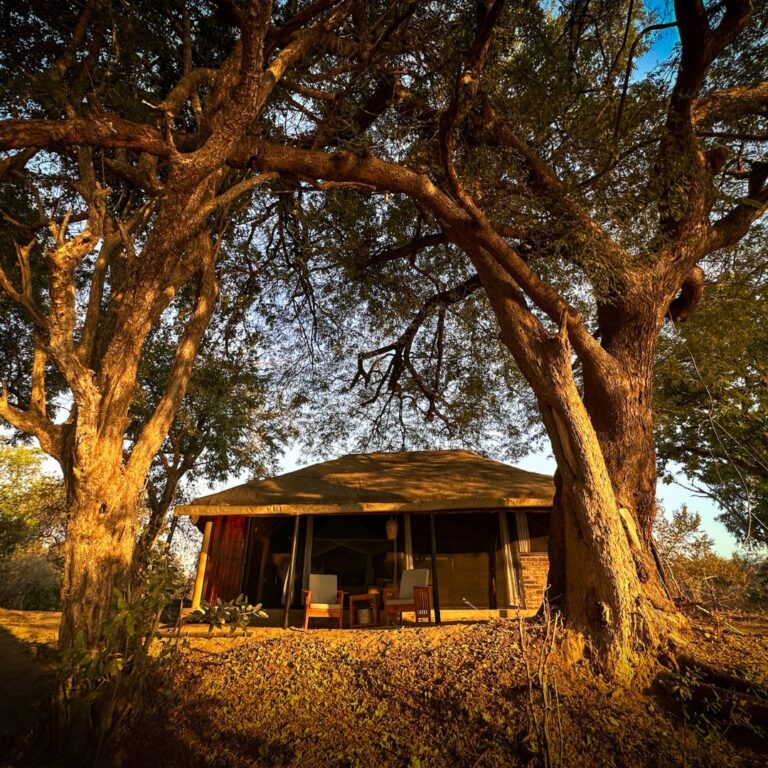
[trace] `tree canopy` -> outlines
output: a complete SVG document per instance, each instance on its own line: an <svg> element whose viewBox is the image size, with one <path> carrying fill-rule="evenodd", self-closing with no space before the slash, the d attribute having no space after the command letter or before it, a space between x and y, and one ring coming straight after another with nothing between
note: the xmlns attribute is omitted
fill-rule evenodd
<svg viewBox="0 0 768 768"><path fill-rule="evenodd" d="M695 492L710 496L722 510L720 518L733 535L749 545L768 544L768 445L766 432L768 337L766 333L766 256L764 231L758 230L748 242L712 273L706 289L707 299L691 321L663 340L657 372L658 449L661 463L670 466L669 480L677 465L688 476Z"/></svg>

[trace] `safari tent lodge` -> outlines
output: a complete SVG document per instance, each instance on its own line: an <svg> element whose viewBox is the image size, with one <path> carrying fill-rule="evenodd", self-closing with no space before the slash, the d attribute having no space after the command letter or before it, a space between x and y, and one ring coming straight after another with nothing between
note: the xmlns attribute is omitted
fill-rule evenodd
<svg viewBox="0 0 768 768"><path fill-rule="evenodd" d="M228 600L245 593L250 602L284 610L286 626L289 608L301 606L301 589L307 585L310 573L337 574L339 588L351 595L366 593L372 588L394 584L404 569L430 568L434 611L437 621L456 610L503 611L510 608L536 608L542 601L548 569L547 542L554 487L552 477L521 470L462 449L437 451L352 454L263 480L257 480L195 500L191 504L177 507L175 515L189 515L204 534L193 602Z"/></svg>

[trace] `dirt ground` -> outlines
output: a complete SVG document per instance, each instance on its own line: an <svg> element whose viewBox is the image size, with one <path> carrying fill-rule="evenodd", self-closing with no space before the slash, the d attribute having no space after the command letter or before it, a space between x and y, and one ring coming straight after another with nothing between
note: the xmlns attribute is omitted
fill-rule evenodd
<svg viewBox="0 0 768 768"><path fill-rule="evenodd" d="M694 625L693 642L680 653L688 667L664 670L654 679L623 689L608 684L582 661L573 662L565 634L538 620L525 620L522 633L516 620L365 630L252 628L246 638L219 632L209 640L200 627L188 629L178 659L153 683L153 695L140 714L126 723L113 747L114 764L122 768L207 766L384 767L430 768L546 765L603 767L730 766L747 767L768 765L768 739L757 727L768 725L768 620L761 618L731 619ZM35 696L44 698L47 679L38 644L54 639L56 615L0 612L0 671L6 715L28 727Z"/></svg>

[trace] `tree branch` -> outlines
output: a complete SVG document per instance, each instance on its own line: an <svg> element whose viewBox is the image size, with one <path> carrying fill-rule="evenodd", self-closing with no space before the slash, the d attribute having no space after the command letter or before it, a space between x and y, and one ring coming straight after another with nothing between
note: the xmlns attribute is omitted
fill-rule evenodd
<svg viewBox="0 0 768 768"><path fill-rule="evenodd" d="M187 390L196 354L209 320L214 311L218 288L215 272L215 261L213 249L209 236L205 233L198 233L188 247L197 251L197 261L200 265L200 277L195 304L177 348L164 391L154 411L145 424L133 448L126 471L139 481L145 476L171 425Z"/></svg>
<svg viewBox="0 0 768 768"><path fill-rule="evenodd" d="M25 411L11 404L8 400L8 387L3 383L0 392L0 417L13 427L29 435L36 437L43 451L56 459L61 463L62 459L62 427L51 422L44 414L33 408Z"/></svg>
<svg viewBox="0 0 768 768"><path fill-rule="evenodd" d="M377 265L405 258L411 258L423 249L447 243L449 238L443 233L437 233L416 237L402 245L379 251L370 255L368 261L368 265Z"/></svg>
<svg viewBox="0 0 768 768"><path fill-rule="evenodd" d="M31 291L31 282L29 276L28 253L34 244L34 240L26 246L15 246L22 277L22 290L18 291L13 285L5 271L0 265L0 289L25 312L34 326L47 335L48 330L48 323L43 313L34 301Z"/></svg>
<svg viewBox="0 0 768 768"><path fill-rule="evenodd" d="M685 322L695 310L703 297L704 289L704 271L698 266L693 268L690 275L684 280L679 294L671 303L668 310L668 314L674 322Z"/></svg>
<svg viewBox="0 0 768 768"><path fill-rule="evenodd" d="M768 211L768 184L765 184L760 191L745 199L711 226L705 245L705 251L709 252L734 245L744 237L753 223Z"/></svg>
<svg viewBox="0 0 768 768"><path fill-rule="evenodd" d="M479 90L482 73L490 46L492 35L504 5L504 0L494 0L493 5L484 14L477 31L466 64L456 78L450 105L440 120L440 156L443 167L454 195L467 211L475 214L478 210L476 204L466 192L457 174L453 160L455 144L455 132L464 120Z"/></svg>
<svg viewBox="0 0 768 768"><path fill-rule="evenodd" d="M693 109L693 119L696 124L710 123L727 119L742 117L746 115L764 115L768 110L768 80L753 86L738 86L711 93L697 101Z"/></svg>
<svg viewBox="0 0 768 768"><path fill-rule="evenodd" d="M140 150L152 155L167 158L171 151L161 132L154 127L129 121L114 114L109 113L82 117L75 117L59 120L0 120L0 150L21 149L49 149L72 146L98 146L104 148L123 148Z"/></svg>
<svg viewBox="0 0 768 768"><path fill-rule="evenodd" d="M403 373L407 370L415 384L428 401L427 419L437 416L450 427L449 419L438 409L437 402L440 398L439 387L439 372L442 365L444 312L450 306L464 300L482 287L479 276L475 274L451 288L435 293L428 298L396 341L377 349L358 354L358 369L351 386L361 379L367 384L371 381L371 371L366 369L363 361L392 352L393 356L370 403L379 398L385 380L389 391L397 390ZM428 385L411 360L411 351L413 343L419 331L436 308L439 312L438 335L435 386Z"/></svg>

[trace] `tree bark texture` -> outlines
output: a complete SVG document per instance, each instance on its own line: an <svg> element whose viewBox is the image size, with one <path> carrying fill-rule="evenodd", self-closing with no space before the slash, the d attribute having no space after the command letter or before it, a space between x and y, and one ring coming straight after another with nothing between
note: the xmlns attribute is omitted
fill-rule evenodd
<svg viewBox="0 0 768 768"><path fill-rule="evenodd" d="M128 598L131 582L131 570L143 487L130 487L109 463L96 461L90 466L71 471L67 477L69 525L64 547L65 566L62 587L62 615L59 633L60 648L71 648L81 643L86 648L94 647L101 637L105 620L113 612L116 600L115 588Z"/></svg>

